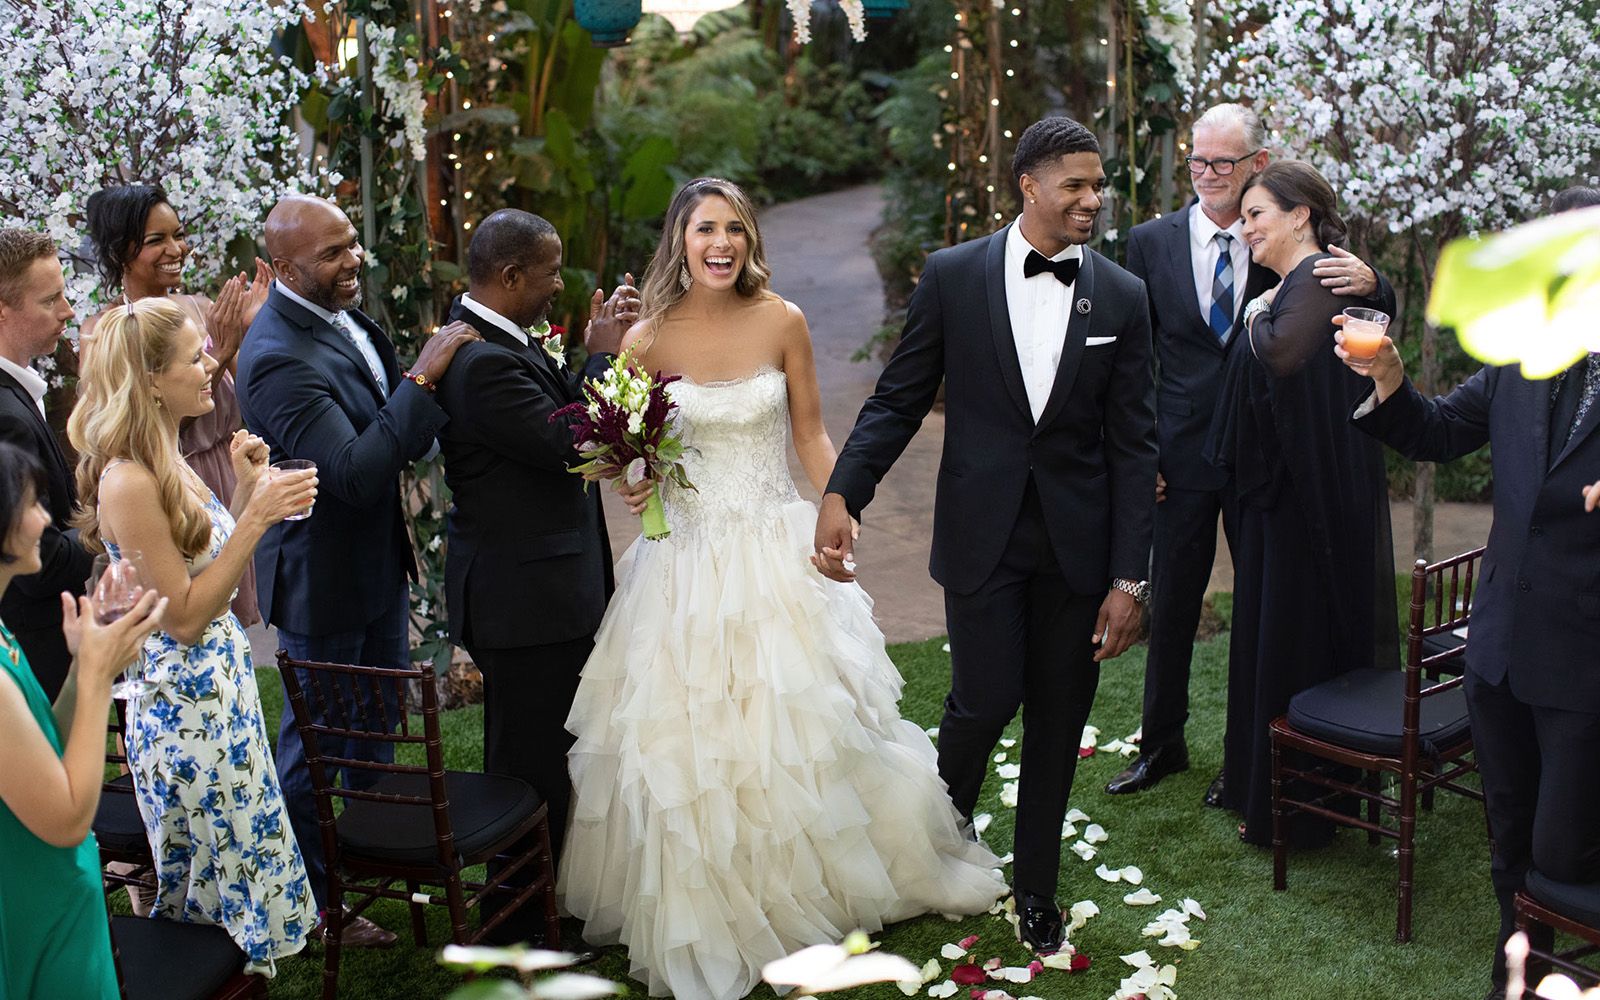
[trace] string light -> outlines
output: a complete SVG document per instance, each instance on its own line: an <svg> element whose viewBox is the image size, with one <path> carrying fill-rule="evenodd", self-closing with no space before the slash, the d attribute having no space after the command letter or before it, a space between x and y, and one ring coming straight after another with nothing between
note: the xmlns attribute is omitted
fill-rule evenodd
<svg viewBox="0 0 1600 1000"><path fill-rule="evenodd" d="M470 100L467 100L463 102L463 109L469 109L473 106Z"/></svg>
<svg viewBox="0 0 1600 1000"><path fill-rule="evenodd" d="M1013 138L1013 132L1010 130L1005 130L1003 133L1004 137L1008 139Z"/></svg>
<svg viewBox="0 0 1600 1000"><path fill-rule="evenodd" d="M495 155L493 151L485 152L485 160L489 161L493 161Z"/></svg>
<svg viewBox="0 0 1600 1000"><path fill-rule="evenodd" d="M473 192L469 191L463 192L463 198L466 200L471 200L473 196Z"/></svg>
<svg viewBox="0 0 1600 1000"><path fill-rule="evenodd" d="M460 141L462 138L462 134L458 132L453 134L453 141Z"/></svg>
<svg viewBox="0 0 1600 1000"><path fill-rule="evenodd" d="M469 221L463 223L463 230L470 230L472 227L472 223Z"/></svg>
<svg viewBox="0 0 1600 1000"><path fill-rule="evenodd" d="M1010 69L1007 69L1005 75L1008 77L1014 77L1014 70Z"/></svg>
<svg viewBox="0 0 1600 1000"><path fill-rule="evenodd" d="M953 53L953 46L948 44L944 48L945 53Z"/></svg>
<svg viewBox="0 0 1600 1000"><path fill-rule="evenodd" d="M487 42L491 43L495 42L496 38L496 34L491 33L487 35L486 40Z"/></svg>
<svg viewBox="0 0 1600 1000"><path fill-rule="evenodd" d="M988 161L987 155L980 155L977 162L986 164Z"/></svg>
<svg viewBox="0 0 1600 1000"><path fill-rule="evenodd" d="M959 80L959 72L952 71L950 75L952 80Z"/></svg>
<svg viewBox="0 0 1600 1000"><path fill-rule="evenodd" d="M1018 39L1011 39L1009 45L1013 48L1017 48L1019 44Z"/></svg>
<svg viewBox="0 0 1600 1000"><path fill-rule="evenodd" d="M990 102L991 106L995 107L999 106L1000 102L998 98L992 98Z"/></svg>
<svg viewBox="0 0 1600 1000"><path fill-rule="evenodd" d="M954 161L947 163L947 169L950 171L954 171L957 169L957 165Z"/></svg>

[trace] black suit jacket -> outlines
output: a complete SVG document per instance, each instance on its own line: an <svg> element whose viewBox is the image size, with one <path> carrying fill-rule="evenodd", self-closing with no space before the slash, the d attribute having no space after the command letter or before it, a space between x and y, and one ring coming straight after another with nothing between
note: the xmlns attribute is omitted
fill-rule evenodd
<svg viewBox="0 0 1600 1000"><path fill-rule="evenodd" d="M0 599L0 617L22 640L31 664L42 669L53 665L45 662L59 655L46 652L37 656L25 634L40 632L58 633L61 625L60 592L81 594L92 564L92 556L78 543L76 530L69 527L77 501L72 470L57 439L26 390L10 374L0 370L0 438L34 455L46 472L48 493L40 497L53 519L40 538L41 571L15 578ZM54 664L64 677L66 664Z"/></svg>
<svg viewBox="0 0 1600 1000"><path fill-rule="evenodd" d="M1514 694L1525 703L1600 713L1600 512L1585 513L1580 490L1600 477L1600 405L1592 408L1569 442L1551 455L1550 432L1551 380L1528 381L1515 367L1484 367L1448 395L1429 401L1407 381L1401 389L1356 423L1409 458L1428 461L1449 461L1491 443L1494 490L1494 518L1472 608L1467 668L1492 685L1508 678Z"/></svg>
<svg viewBox="0 0 1600 1000"><path fill-rule="evenodd" d="M1226 345L1215 336L1195 294L1189 212L1201 211L1195 199L1185 209L1139 224L1128 234L1127 269L1145 282L1148 294L1157 368L1157 429L1160 470L1168 485L1178 489L1215 490L1224 487L1228 476L1202 458L1216 403L1228 350L1238 341L1243 309L1239 309ZM1278 283L1277 274L1251 261L1243 287L1241 301L1248 302ZM1241 294L1236 277L1235 294Z"/></svg>
<svg viewBox="0 0 1600 1000"><path fill-rule="evenodd" d="M600 507L600 491L567 470L579 462L567 422L548 420L554 411L578 399L582 375L557 366L540 345L523 345L508 333L455 300L449 318L470 323L485 339L460 348L438 388L438 401L450 418L439 436L453 505L449 509L446 587L451 641L472 648L511 648L571 641L596 631L613 587L611 552ZM610 354L591 357L588 369L593 374L610 362Z"/></svg>
<svg viewBox="0 0 1600 1000"><path fill-rule="evenodd" d="M1154 388L1148 304L1143 282L1101 255L1085 247L1071 311L1060 318L1067 331L1054 386L1037 426L1028 404L1007 307L1004 270L1007 227L997 233L932 253L910 301L901 340L840 454L827 489L843 496L851 513L859 515L930 409L942 380L945 386L945 437L937 487L930 572L938 583L959 595L976 591L996 568L1017 518L1030 476L1036 485L1058 562L1070 589L1083 595L1104 591L1112 577L1145 578L1152 533L1156 463ZM1110 337L1111 342L1088 348L1086 339Z"/></svg>
<svg viewBox="0 0 1600 1000"><path fill-rule="evenodd" d="M348 338L275 287L258 313L239 352L236 386L245 424L271 447L271 460L310 459L318 466L319 492L310 518L279 523L266 533L255 554L260 608L268 623L312 636L361 629L387 610L416 566L402 511L398 477L403 467L427 454L446 417L431 395L409 380L402 380L392 343L368 316L351 310L370 337L383 364L391 394L385 397L360 353Z"/></svg>

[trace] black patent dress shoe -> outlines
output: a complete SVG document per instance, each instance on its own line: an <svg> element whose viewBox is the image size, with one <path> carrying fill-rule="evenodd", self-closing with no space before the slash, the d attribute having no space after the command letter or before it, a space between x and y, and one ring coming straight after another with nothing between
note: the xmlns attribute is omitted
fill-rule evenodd
<svg viewBox="0 0 1600 1000"><path fill-rule="evenodd" d="M1180 744L1149 749L1141 753L1131 766L1114 777L1107 785L1105 789L1108 794L1126 794L1145 790L1153 786L1166 776L1186 770L1190 766L1186 747Z"/></svg>
<svg viewBox="0 0 1600 1000"><path fill-rule="evenodd" d="M1215 808L1224 808L1225 782L1225 773L1220 770L1215 779L1211 782L1203 799L1203 804L1208 807Z"/></svg>
<svg viewBox="0 0 1600 1000"><path fill-rule="evenodd" d="M1016 893L1019 941L1035 953L1042 955L1054 954L1060 950L1065 940L1065 932L1060 908L1051 897L1025 892Z"/></svg>

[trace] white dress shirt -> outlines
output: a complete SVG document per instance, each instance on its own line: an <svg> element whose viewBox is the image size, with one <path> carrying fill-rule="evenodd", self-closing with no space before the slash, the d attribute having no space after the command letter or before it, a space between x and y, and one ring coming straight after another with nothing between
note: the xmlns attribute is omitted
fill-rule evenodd
<svg viewBox="0 0 1600 1000"><path fill-rule="evenodd" d="M1071 314L1075 284L1063 284L1053 273L1043 272L1029 278L1024 276L1024 263L1030 251L1036 250L1023 235L1020 216L1008 230L1005 259L1005 291L1016 351L1031 412L1036 423L1041 417L1053 387ZM1082 259L1082 246L1071 245L1049 260Z"/></svg>
<svg viewBox="0 0 1600 1000"><path fill-rule="evenodd" d="M523 345L528 346L530 342L528 332L506 317L474 299L467 293L463 293L460 300L462 305L484 319L505 331Z"/></svg>
<svg viewBox="0 0 1600 1000"><path fill-rule="evenodd" d="M31 397L42 418L45 417L44 399L48 386L46 379L28 365L19 365L7 358L0 356L0 368L13 377Z"/></svg>
<svg viewBox="0 0 1600 1000"><path fill-rule="evenodd" d="M1189 217L1192 268L1200 317L1208 322L1213 304L1212 290L1219 254L1219 249L1215 237L1218 232L1226 232L1233 238L1230 249L1233 272L1233 314L1236 321L1244 302L1243 295L1250 259L1249 249L1242 239L1243 222L1241 218L1225 229L1216 225L1196 201L1190 208Z"/></svg>
<svg viewBox="0 0 1600 1000"><path fill-rule="evenodd" d="M386 397L390 392L382 361L365 328L345 311L334 313L311 302L295 292L279 280L275 285L285 296L301 305L345 335L353 344L365 360L370 373Z"/></svg>

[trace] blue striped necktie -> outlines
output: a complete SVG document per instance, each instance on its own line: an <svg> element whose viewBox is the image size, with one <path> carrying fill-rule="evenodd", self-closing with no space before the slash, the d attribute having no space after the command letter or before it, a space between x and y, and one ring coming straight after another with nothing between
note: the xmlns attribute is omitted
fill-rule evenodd
<svg viewBox="0 0 1600 1000"><path fill-rule="evenodd" d="M1233 272L1231 256L1232 235L1219 231L1214 238L1220 247L1212 284L1212 303L1209 314L1209 325L1220 342L1226 343L1234 321Z"/></svg>

